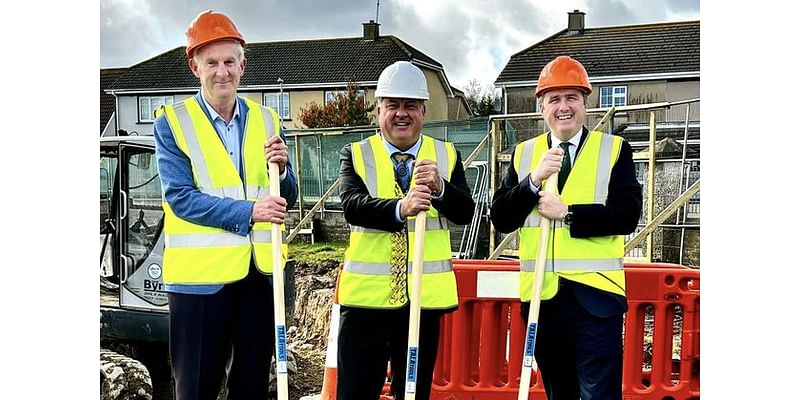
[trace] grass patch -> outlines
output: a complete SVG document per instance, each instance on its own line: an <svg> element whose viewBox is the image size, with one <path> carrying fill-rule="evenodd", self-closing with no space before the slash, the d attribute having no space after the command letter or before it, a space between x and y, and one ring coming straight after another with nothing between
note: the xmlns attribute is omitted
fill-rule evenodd
<svg viewBox="0 0 800 400"><path fill-rule="evenodd" d="M306 243L289 243L289 259L295 259L299 263L314 264L318 264L324 261L331 261L342 262L344 259L344 253L347 246L347 242L319 242L314 244Z"/></svg>

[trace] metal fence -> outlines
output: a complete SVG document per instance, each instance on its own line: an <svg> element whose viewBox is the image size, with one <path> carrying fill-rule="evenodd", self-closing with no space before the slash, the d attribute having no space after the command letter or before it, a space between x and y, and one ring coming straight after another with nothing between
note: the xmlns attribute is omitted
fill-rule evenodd
<svg viewBox="0 0 800 400"><path fill-rule="evenodd" d="M339 151L348 144L362 140L376 133L378 129L375 125L361 127L310 129L285 129L289 150L290 161L297 171L300 182L300 197L298 201L302 200L304 208L317 202L322 194L339 178ZM452 142L464 160L487 134L487 118L477 118L467 120L434 122L424 124L423 133L435 138ZM325 201L324 208L334 210L342 208L337 191ZM466 169L468 182L474 182L478 175L477 169ZM488 161L488 150L485 150L476 157L476 161Z"/></svg>
<svg viewBox="0 0 800 400"><path fill-rule="evenodd" d="M643 229L648 221L664 209L693 183L700 178L700 141L699 98L690 100L618 107L605 122L604 132L622 135L633 147L637 176L642 185L645 204L637 231L627 237L626 242ZM670 262L699 266L699 239L700 197L699 191L667 221L660 226L649 238L625 256L655 261ZM516 144L547 131L546 125L539 112L513 115L493 116L491 123L495 132L492 142L493 153L497 160L493 174L492 189L499 185L499 181L511 160L511 151ZM590 109L584 126L595 127L606 115L607 109ZM509 238L509 247L500 254L516 257L517 240ZM490 249L494 250L505 236L491 232ZM648 176L654 176L654 187L649 187ZM652 209L648 210L648 199L653 196ZM650 165L655 166L651 175ZM650 159L651 149L655 155Z"/></svg>

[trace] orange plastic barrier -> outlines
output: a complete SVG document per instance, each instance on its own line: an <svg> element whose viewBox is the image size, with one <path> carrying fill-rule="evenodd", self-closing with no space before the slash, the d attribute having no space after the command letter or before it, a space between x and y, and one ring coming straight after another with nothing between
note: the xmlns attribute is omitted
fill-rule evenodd
<svg viewBox="0 0 800 400"><path fill-rule="evenodd" d="M334 292L329 323L329 333L322 387L320 395L318 400L335 400L337 396L338 363L337 358L338 344L340 307L338 297L338 274ZM383 387L381 395L377 400L394 400L390 394L391 389L390 382L386 382ZM387 367L387 381L391 378ZM340 263L339 270L343 269L343 264Z"/></svg>
<svg viewBox="0 0 800 400"><path fill-rule="evenodd" d="M454 268L458 282L459 310L444 317L437 361L434 373L431 400L512 400L517 398L525 328L520 312L518 293L518 277L519 265L516 261L454 260ZM700 286L699 271L673 264L625 264L629 308L624 324L623 395L624 400L649 399L677 400L682 399L699 399L699 334ZM546 400L539 373L532 378L529 399Z"/></svg>

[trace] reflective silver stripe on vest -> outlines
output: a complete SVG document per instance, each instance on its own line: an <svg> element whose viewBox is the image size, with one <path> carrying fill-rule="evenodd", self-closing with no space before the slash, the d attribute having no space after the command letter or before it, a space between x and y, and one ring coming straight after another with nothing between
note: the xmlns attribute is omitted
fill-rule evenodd
<svg viewBox="0 0 800 400"><path fill-rule="evenodd" d="M271 229L267 230L258 229L252 231L250 235L252 236L254 242L261 243L272 243L272 233ZM285 243L285 238L288 236L286 231L281 231L282 243Z"/></svg>
<svg viewBox="0 0 800 400"><path fill-rule="evenodd" d="M448 220L442 217L435 218L427 217L426 220L426 225L425 229L428 231L433 230L449 229ZM406 223L408 232L413 232L415 229L416 220L407 219Z"/></svg>
<svg viewBox="0 0 800 400"><path fill-rule="evenodd" d="M228 186L219 188L204 188L200 191L207 194L212 195L219 197L227 197L239 200L245 199L245 195L244 190L240 185L236 185L232 186Z"/></svg>
<svg viewBox="0 0 800 400"><path fill-rule="evenodd" d="M376 229L367 228L360 226L350 224L349 227L351 232L375 233L391 233L393 232Z"/></svg>
<svg viewBox="0 0 800 400"><path fill-rule="evenodd" d="M365 181L369 194L373 197L378 197L378 192L377 171L374 154L372 150L371 141L368 139L358 143L361 147L366 176Z"/></svg>
<svg viewBox="0 0 800 400"><path fill-rule="evenodd" d="M623 266L623 258L616 258L614 259L595 259L573 260L547 260L545 263L545 272L576 271L596 272L605 271L611 271L622 270ZM524 260L520 262L522 272L534 272L536 260Z"/></svg>
<svg viewBox="0 0 800 400"><path fill-rule="evenodd" d="M204 233L200 234L168 234L165 238L165 246L168 248L193 247L212 247L249 245L250 241L249 237L236 235L231 233Z"/></svg>
<svg viewBox="0 0 800 400"><path fill-rule="evenodd" d="M525 220L522 227L529 228L535 227L539 227L541 222L541 217L538 213L532 212ZM565 226L562 219L555 221L555 228L561 228Z"/></svg>
<svg viewBox="0 0 800 400"><path fill-rule="evenodd" d="M518 173L518 182L522 182L527 176L531 171L531 165L534 145L535 139L526 141L523 145L520 161L520 169ZM513 159L512 164L513 166Z"/></svg>
<svg viewBox="0 0 800 400"><path fill-rule="evenodd" d="M268 187L258 185L248 184L246 186L248 195L247 199L252 200L254 199L259 200L269 196L269 191Z"/></svg>
<svg viewBox="0 0 800 400"><path fill-rule="evenodd" d="M184 102L172 106L174 110L184 137L194 169L195 175L198 180L198 185L202 188L209 188L212 186L208 168L205 162L190 115ZM190 99L186 101L194 101Z"/></svg>
<svg viewBox="0 0 800 400"><path fill-rule="evenodd" d="M343 270L347 272L365 275L378 275L387 276L391 275L391 264L361 262L349 260L345 262ZM452 270L452 264L451 260L446 260L444 261L432 261L423 263L423 274L448 272ZM413 268L411 263L408 264L407 272L411 273Z"/></svg>
<svg viewBox="0 0 800 400"><path fill-rule="evenodd" d="M219 188L212 188L212 183L210 178L208 166L201 150L194 125L184 103L179 103L173 107L181 128L188 149L196 178L197 176L199 189L204 193L218 197L227 197L239 200L245 199L244 194L244 189L238 185Z"/></svg>
<svg viewBox="0 0 800 400"><path fill-rule="evenodd" d="M434 140L435 151L437 159L437 165L441 178L448 178L449 166L449 160L446 143L436 140Z"/></svg>
<svg viewBox="0 0 800 400"><path fill-rule="evenodd" d="M425 230L430 231L438 229L449 229L448 219L440 217L438 218L425 218ZM355 225L350 225L350 232L373 233L393 233L391 232L378 229L364 228L366 227ZM416 220L406 220L406 228L409 232L413 232L416 227Z"/></svg>
<svg viewBox="0 0 800 400"><path fill-rule="evenodd" d="M602 134L601 137L600 149L598 161L598 167L596 179L595 195L594 200L597 203L605 204L606 202L608 191L608 184L610 177L611 169L610 160L612 152L614 140L614 136L607 134Z"/></svg>
<svg viewBox="0 0 800 400"><path fill-rule="evenodd" d="M449 229L449 221L445 218L440 217L438 218L426 218L426 230L436 230ZM375 229L368 228L351 224L349 227L351 232L372 233L393 233L393 232ZM408 231L414 231L415 227L415 220L410 220L410 219L406 221Z"/></svg>

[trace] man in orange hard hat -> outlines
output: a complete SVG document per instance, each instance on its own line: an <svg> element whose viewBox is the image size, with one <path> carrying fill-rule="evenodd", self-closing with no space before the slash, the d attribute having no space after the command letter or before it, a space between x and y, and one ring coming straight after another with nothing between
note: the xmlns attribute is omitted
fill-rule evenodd
<svg viewBox="0 0 800 400"><path fill-rule="evenodd" d="M519 228L520 286L523 318L527 320L532 294L541 216L552 222L545 270L534 356L542 375L548 400L622 399L622 319L627 307L623 266L624 236L635 231L642 208L641 186L636 178L630 145L620 137L589 130L584 126L588 97L592 91L587 72L581 63L567 56L559 56L546 65L541 72L535 94L549 132L520 143L514 149L513 160L493 198L491 220L498 231L508 233ZM558 194L543 191L543 184L550 177L557 178Z"/></svg>
<svg viewBox="0 0 800 400"><path fill-rule="evenodd" d="M200 93L160 109L154 127L158 168L163 189L165 245L163 264L163 275L170 308L170 355L177 399L216 399L224 379L229 399L250 398L267 399L270 364L274 347L271 224L283 224L289 207L295 202L297 195L296 178L288 160L288 149L275 111L249 99L237 96L237 89L247 63L244 53L244 38L230 19L222 13L207 11L199 14L189 26L187 53L189 67L200 82ZM279 164L281 196L270 196L269 162Z"/></svg>

